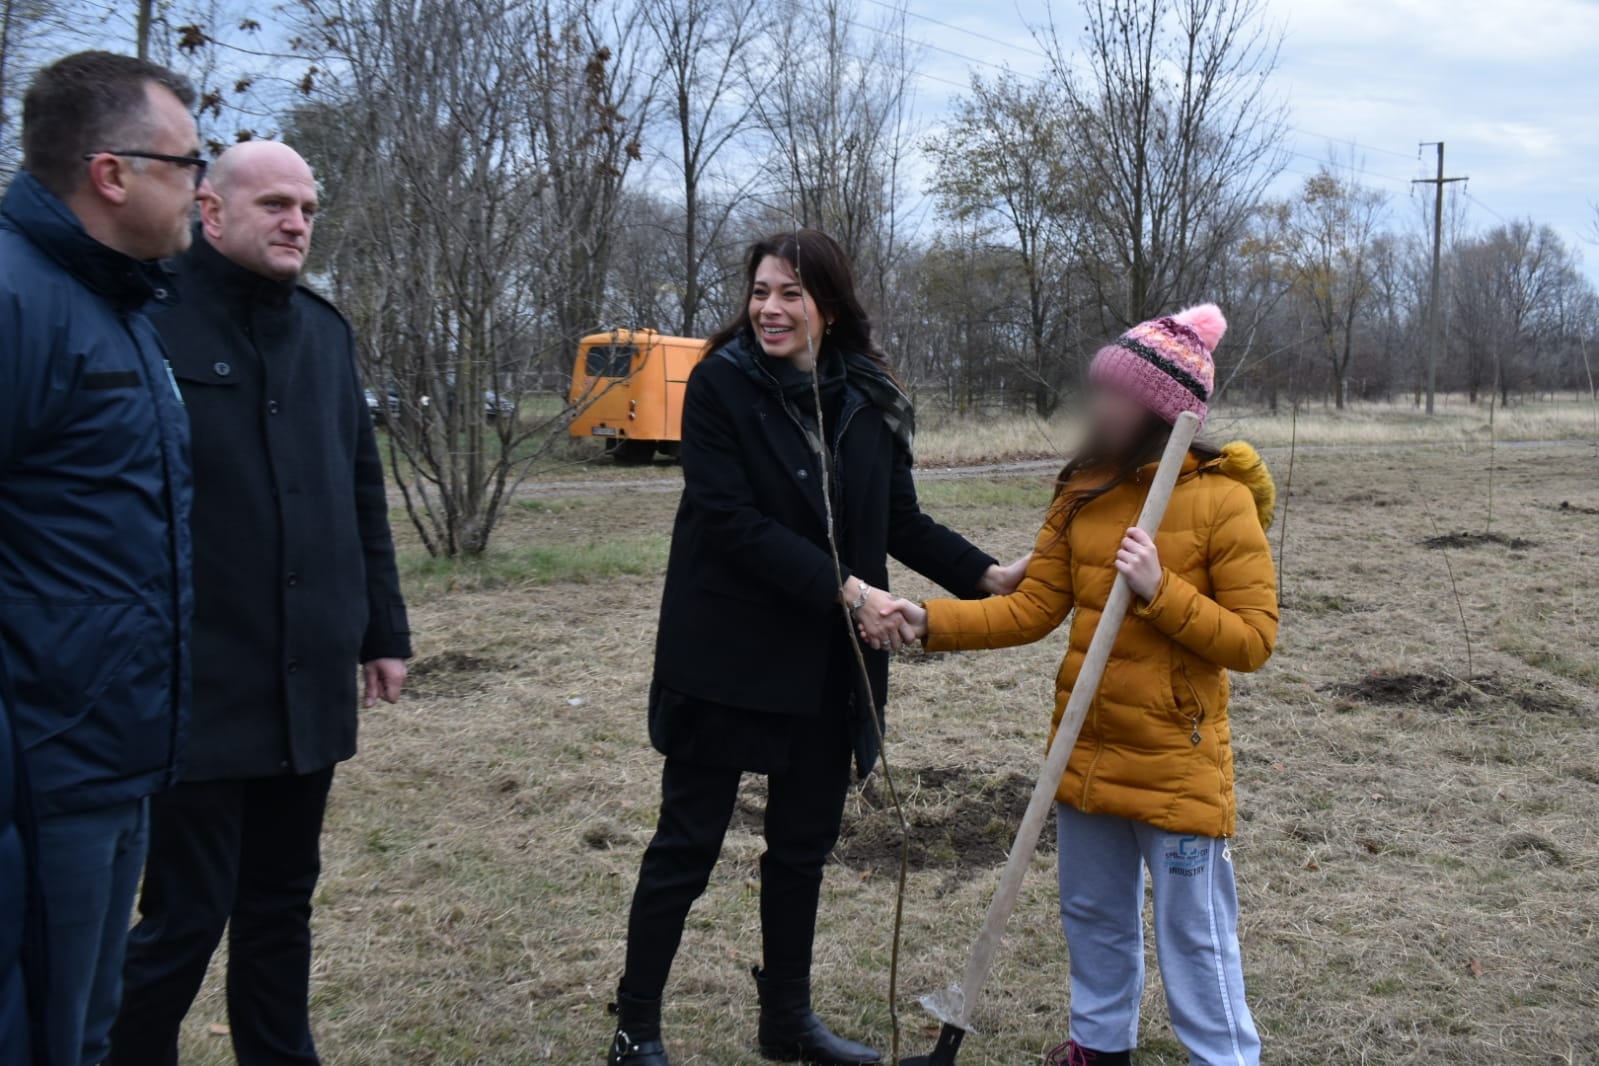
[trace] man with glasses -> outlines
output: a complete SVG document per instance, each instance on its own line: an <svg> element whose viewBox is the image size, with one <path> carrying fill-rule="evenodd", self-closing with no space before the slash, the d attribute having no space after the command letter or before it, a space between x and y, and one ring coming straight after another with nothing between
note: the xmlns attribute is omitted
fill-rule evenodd
<svg viewBox="0 0 1599 1066"><path fill-rule="evenodd" d="M66 57L38 73L23 98L23 166L0 202L0 645L5 702L30 784L48 973L43 1026L52 1066L93 1066L104 1061L117 1008L126 930L145 852L147 797L172 784L186 734L191 555L189 529L190 478L187 419L145 306L166 301L171 283L155 261L186 249L200 160L190 83L163 67L101 51Z"/></svg>
<svg viewBox="0 0 1599 1066"><path fill-rule="evenodd" d="M192 728L180 782L151 802L149 858L124 970L125 995L107 1066L159 1066L177 1062L179 1031L225 929L228 937L227 1006L233 1047L239 1066L285 1066L318 1062L309 1016L312 899L320 870L319 839L335 765L356 753L358 672L364 675L366 706L399 698L411 649L388 519L387 485L361 383L351 328L333 306L299 283L312 244L318 187L307 161L283 143L259 140L232 146L217 159L201 203L201 225L189 251L173 263L179 305L155 315L190 416L194 456L195 655Z"/></svg>

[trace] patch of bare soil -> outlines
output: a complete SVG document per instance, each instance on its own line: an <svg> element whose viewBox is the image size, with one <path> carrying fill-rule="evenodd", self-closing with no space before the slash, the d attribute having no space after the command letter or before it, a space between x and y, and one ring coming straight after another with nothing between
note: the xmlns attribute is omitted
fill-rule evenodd
<svg viewBox="0 0 1599 1066"><path fill-rule="evenodd" d="M1355 681L1338 683L1326 688L1330 693L1359 703L1414 706L1441 713L1461 713L1500 709L1515 709L1526 713L1565 716L1580 713L1581 705L1548 681L1491 673L1464 680L1444 673L1376 671Z"/></svg>
<svg viewBox="0 0 1599 1066"><path fill-rule="evenodd" d="M495 660L455 650L450 650L419 659L410 664L407 677L408 689L412 696L455 697L481 691L487 684L489 676L506 670L505 665Z"/></svg>
<svg viewBox="0 0 1599 1066"><path fill-rule="evenodd" d="M908 865L911 870L949 870L971 875L1004 863L1036 782L1016 772L990 773L967 767L928 767L919 769L901 768L896 779L910 824ZM892 804L880 779L873 779L861 793L861 811L847 821L835 854L836 860L850 867L886 874L898 873L902 835ZM1040 847L1053 848L1053 833L1046 833Z"/></svg>
<svg viewBox="0 0 1599 1066"><path fill-rule="evenodd" d="M907 865L911 871L935 870L974 874L1004 863L1035 783L1014 771L993 773L966 767L899 767L895 777L910 827ZM892 876L897 875L901 856L902 832L882 777L878 773L855 796L834 853L834 861L854 869ZM764 821L765 781L747 781L729 828L760 836ZM1053 832L1046 832L1040 848L1054 849Z"/></svg>
<svg viewBox="0 0 1599 1066"><path fill-rule="evenodd" d="M1480 533L1463 531L1434 536L1424 539L1421 543L1423 547L1430 549L1462 549L1478 547L1501 547L1510 551L1523 551L1537 546L1537 541L1519 537L1507 537L1498 533Z"/></svg>

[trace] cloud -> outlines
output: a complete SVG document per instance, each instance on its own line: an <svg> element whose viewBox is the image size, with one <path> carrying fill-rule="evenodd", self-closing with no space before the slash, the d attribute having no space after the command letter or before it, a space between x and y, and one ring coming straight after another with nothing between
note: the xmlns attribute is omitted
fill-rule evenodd
<svg viewBox="0 0 1599 1066"><path fill-rule="evenodd" d="M1552 224L1573 245L1584 248L1599 190L1599 90L1592 58L1599 53L1599 3L1594 0L1268 0L1270 14L1286 32L1277 83L1290 109L1291 171L1310 172L1330 151L1364 160L1366 181L1397 197L1409 197L1410 179L1431 172L1432 151L1418 161L1418 141L1446 140L1450 174L1470 174L1472 196L1504 217L1527 216ZM960 32L964 30L1027 46L1026 27L1047 20L1047 0L979 7L962 0L924 0L914 10L959 25L960 31L911 20L911 32L976 58L1026 66L1027 55ZM1055 0L1056 22L1065 36L1081 25L1080 8L1073 0ZM946 85L922 85L926 117L936 124L939 107L954 91ZM958 60L937 67L940 76L961 80ZM1477 221L1492 225L1498 219L1479 210ZM1588 256L1599 271L1599 253ZM1284 188L1300 179L1289 173Z"/></svg>

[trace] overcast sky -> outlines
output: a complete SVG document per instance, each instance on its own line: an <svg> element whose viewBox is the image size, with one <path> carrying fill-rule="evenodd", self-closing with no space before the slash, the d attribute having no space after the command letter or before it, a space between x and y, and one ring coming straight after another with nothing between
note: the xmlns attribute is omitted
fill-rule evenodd
<svg viewBox="0 0 1599 1066"><path fill-rule="evenodd" d="M1364 159L1368 182L1394 194L1396 210L1412 213L1410 178L1436 172L1431 148L1424 164L1417 161L1418 141L1445 140L1449 176L1469 175L1471 222L1483 226L1525 215L1551 224L1583 254L1589 273L1599 277L1599 248L1589 242L1599 180L1599 0L1268 0L1286 32L1277 84L1290 110L1290 170L1309 173L1327 156L1330 142L1340 142L1337 151ZM909 32L928 46L918 66L918 95L924 120L936 123L972 65L950 52L1036 74L1045 68L1028 28L1048 20L1047 0L910 0ZM1055 15L1064 36L1083 25L1076 0L1055 0ZM866 0L862 14L885 15L880 0Z"/></svg>

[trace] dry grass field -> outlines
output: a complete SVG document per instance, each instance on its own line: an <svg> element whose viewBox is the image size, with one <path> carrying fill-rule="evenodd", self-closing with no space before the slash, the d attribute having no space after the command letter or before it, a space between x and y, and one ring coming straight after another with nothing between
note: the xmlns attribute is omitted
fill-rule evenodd
<svg viewBox="0 0 1599 1066"><path fill-rule="evenodd" d="M1463 421L1430 446L1403 420L1302 418L1283 543L1284 622L1277 656L1261 674L1238 679L1233 710L1242 819L1233 852L1241 885L1245 960L1269 1064L1599 1065L1599 462L1589 409L1576 409L1558 426L1531 424L1508 437L1588 439L1497 446L1490 525L1487 447ZM405 546L418 655L407 700L366 717L362 755L340 771L326 836L326 871L318 898L314 1010L330 1065L600 1063L633 875L654 817L659 760L645 740L644 703L673 492L538 490L517 501L489 564L464 570L427 563ZM964 960L1039 761L1063 633L1033 648L956 657L906 653L895 665L889 754L914 822L901 986L905 1054L928 1051L933 1030L913 996L949 982ZM693 915L669 994L669 1045L678 1066L752 1065L761 790L753 779L710 890ZM824 896L816 969L819 1009L850 1033L889 1044L886 992L897 836L879 790L855 794ZM1054 912L1052 854L1040 853L962 1063L1024 1065L1064 1036L1067 961ZM1003 557L1028 546L1048 497L1047 473L1035 468L924 483L927 510ZM219 979L191 1014L186 1062L229 1062ZM1186 1062L1167 1025L1152 956L1140 1066ZM927 436L933 462L1039 453L1045 446L981 440L961 446L936 426ZM676 478L665 465L644 473L585 468L594 481ZM1282 443L1282 421L1257 426L1265 443ZM930 593L922 579L901 573L901 591ZM1288 452L1267 449L1281 484Z"/></svg>

